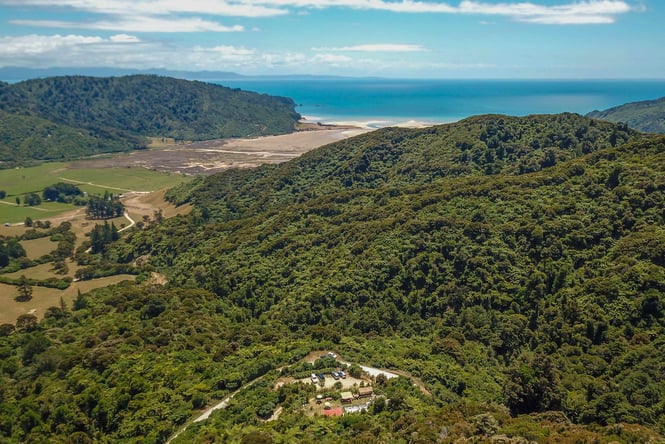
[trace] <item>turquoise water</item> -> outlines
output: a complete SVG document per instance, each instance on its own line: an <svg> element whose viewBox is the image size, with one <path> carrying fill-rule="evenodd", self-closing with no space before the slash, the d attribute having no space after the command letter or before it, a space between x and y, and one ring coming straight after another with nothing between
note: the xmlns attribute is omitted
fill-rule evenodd
<svg viewBox="0 0 665 444"><path fill-rule="evenodd" d="M375 121L374 125L379 126L410 121L433 123L452 122L472 115L494 113L521 116L530 114L572 112L584 114L597 109L601 110L629 102L653 99L665 96L665 80L653 81L603 81L483 80L403 80L381 79L291 80L243 80L214 81L222 85L270 94L290 97L298 104L297 111L311 120L323 122L357 121L362 122Z"/></svg>

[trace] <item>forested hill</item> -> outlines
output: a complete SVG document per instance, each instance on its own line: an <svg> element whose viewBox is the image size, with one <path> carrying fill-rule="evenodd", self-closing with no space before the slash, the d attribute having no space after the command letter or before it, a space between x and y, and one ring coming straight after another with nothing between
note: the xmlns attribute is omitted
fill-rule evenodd
<svg viewBox="0 0 665 444"><path fill-rule="evenodd" d="M232 89L207 83L154 76L137 75L133 76L104 78L73 76L29 80L13 84L0 84L0 111L22 117L3 122L3 132L12 134L10 140L15 141L11 147L32 154L27 140L41 137L39 133L25 134L25 117L47 120L57 131L63 127L80 128L84 134L98 139L100 143L92 144L90 155L101 145L103 150L116 151L121 146L139 148L144 144L136 136L154 136L169 137L181 140L202 140L229 137L241 137L288 133L294 130L294 125L300 116L294 110L295 105L291 99ZM72 157L66 144L57 144L61 157Z"/></svg>
<svg viewBox="0 0 665 444"><path fill-rule="evenodd" d="M98 256L79 251L86 269L139 266L139 284L125 284L82 295L73 306L52 307L39 325L30 316L0 329L0 435L6 442L164 442L197 410L263 375L205 422L194 424L173 443L310 442L333 443L376 442L538 442L661 443L665 432L665 186L665 136L641 136L620 126L568 115L519 118L483 116L455 124L420 130L388 129L323 148L281 166L221 173L194 186L201 192L190 215L155 221L134 229ZM290 376L289 364L310 375L311 371L298 360L318 350L334 350L348 361L406 372L424 382L424 392L407 379L374 380L374 391L382 397L366 412L327 419L302 404L316 395L312 384L276 384L279 374ZM167 276L166 288L148 279L155 270ZM352 181L339 180L344 171L351 171ZM509 157L514 145L526 152ZM540 165L529 173L518 165ZM501 163L491 156L505 149ZM479 155L453 160L467 151ZM445 162L450 173L435 171Z"/></svg>
<svg viewBox="0 0 665 444"><path fill-rule="evenodd" d="M405 186L426 184L439 179L449 177L488 175L516 175L539 171L602 148L618 146L641 135L624 126L591 119L571 113L556 115L535 115L521 118L499 115L476 116L455 123L422 129L387 128L326 146L308 153L293 161L279 166L265 166L251 171L233 171L209 177L171 192L168 197L176 203L192 201L205 205L215 201L215 207L210 209L231 218L244 214L324 195L352 189L384 189L398 192Z"/></svg>
<svg viewBox="0 0 665 444"><path fill-rule="evenodd" d="M32 160L56 160L77 158L94 154L125 151L145 147L145 142L140 137L130 135L123 131L118 131L111 129L101 130L91 130L73 127L37 117L8 113L0 110L0 159L0 168L11 166L18 163L28 162Z"/></svg>
<svg viewBox="0 0 665 444"><path fill-rule="evenodd" d="M388 129L325 147L284 165L218 174L197 185L196 210L189 216L131 236L111 254L125 263L152 253L151 265L169 272L171 285L206 289L275 329L281 337L343 338L339 350L388 368L404 368L423 379L437 403L498 402L517 414L558 410L578 424L638 423L665 433L665 356L657 351L665 347L665 138L639 136L621 126L569 115L519 118L484 116L445 126L421 130ZM390 424L374 417L375 429L390 436ZM217 425L221 430L238 423L228 414ZM540 165L539 171L520 173L520 165ZM498 135L489 149L488 127ZM525 152L510 157L512 147L521 147ZM556 162L544 162L552 151Z"/></svg>
<svg viewBox="0 0 665 444"><path fill-rule="evenodd" d="M665 133L665 97L653 100L633 102L615 107L602 111L594 111L586 115L589 117L606 120L612 122L623 122L632 128L640 131L654 133Z"/></svg>

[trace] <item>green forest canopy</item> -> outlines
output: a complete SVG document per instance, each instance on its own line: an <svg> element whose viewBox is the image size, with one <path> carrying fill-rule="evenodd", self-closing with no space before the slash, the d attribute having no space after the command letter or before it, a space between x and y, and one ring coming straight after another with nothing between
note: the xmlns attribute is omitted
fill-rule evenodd
<svg viewBox="0 0 665 444"><path fill-rule="evenodd" d="M239 442L247 435L285 443L292 439L327 442L357 442L375 435L380 442L453 442L461 436L481 440L497 434L543 442L637 442L660 442L665 431L664 335L665 321L665 137L640 135L621 126L566 114L520 118L480 116L454 124L419 130L388 129L330 145L285 164L219 174L173 191L172 200L194 202L194 212L134 231L105 250L104 262L132 264L142 257L142 272L157 270L168 275L168 287L127 284L86 296L87 306L53 313L40 325L22 319L17 332L0 338L3 397L0 432L12 442L41 437L64 440L77 433L102 442L163 442L205 400L221 398L257 376L266 374L266 381L237 396L230 407L183 435L180 442ZM274 370L322 347L334 348L348 360L406 371L424 381L431 398L401 380L377 387L394 405L362 416L327 421L302 415L300 400L308 391L297 387L273 391ZM267 424L259 420L268 406L285 408L279 420Z"/></svg>
<svg viewBox="0 0 665 444"><path fill-rule="evenodd" d="M299 116L291 99L266 95L200 82L145 75L102 78L77 76L55 77L29 80L12 84L0 83L0 111L3 123L0 133L0 152L7 154L2 158L11 161L27 159L65 159L103 152L123 151L145 147L144 138L148 136L170 137L179 140L204 140L228 137L249 137L287 133L292 132Z"/></svg>

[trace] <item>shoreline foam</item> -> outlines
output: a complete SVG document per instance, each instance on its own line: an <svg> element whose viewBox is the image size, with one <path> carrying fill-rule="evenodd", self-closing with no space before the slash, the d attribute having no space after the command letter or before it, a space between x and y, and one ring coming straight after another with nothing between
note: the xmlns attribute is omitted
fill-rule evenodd
<svg viewBox="0 0 665 444"><path fill-rule="evenodd" d="M385 119L349 120L344 120L328 119L316 116L302 116L301 123L337 127L353 127L368 130L374 130L387 127L416 128L424 128L451 122L430 122L413 119Z"/></svg>

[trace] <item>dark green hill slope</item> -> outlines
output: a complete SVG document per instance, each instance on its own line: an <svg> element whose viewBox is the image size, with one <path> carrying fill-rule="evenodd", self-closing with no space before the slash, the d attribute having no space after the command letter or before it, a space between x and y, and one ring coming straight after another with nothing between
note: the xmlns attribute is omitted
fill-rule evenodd
<svg viewBox="0 0 665 444"><path fill-rule="evenodd" d="M136 135L170 137L189 140L202 140L226 137L256 136L291 132L299 116L294 110L294 104L291 99L258 94L195 81L189 81L157 76L135 75L136 76L101 78L72 76L30 80L4 87L7 91L0 100L0 107L8 112L37 116L72 126L88 128L117 128Z"/></svg>
<svg viewBox="0 0 665 444"><path fill-rule="evenodd" d="M640 131L654 133L665 133L665 96L660 99L644 101L634 102L615 107L602 111L594 111L586 115L588 117L605 120L612 122L623 122L630 127Z"/></svg>
<svg viewBox="0 0 665 444"><path fill-rule="evenodd" d="M196 184L172 192L169 198L176 202L192 201L205 205L210 202L220 203L213 210L230 218L244 214L338 192L343 190L389 188L397 189L410 185L426 184L445 177L489 175L517 175L541 170L602 148L616 146L640 136L634 131L610 123L593 120L576 114L556 115L535 115L522 118L495 115L475 116L456 123L424 129L387 128L333 144L305 154L292 162L277 166L268 166L249 171L233 171L207 178Z"/></svg>
<svg viewBox="0 0 665 444"><path fill-rule="evenodd" d="M3 151L11 153L4 159L60 159L106 152L145 148L144 136L159 136L185 140L202 140L229 137L247 137L292 132L299 116L294 110L294 104L290 99L231 89L211 84L155 76L135 75L137 76L102 78L72 76L30 80L14 84L0 84L0 109L3 113L1 124ZM53 130L48 141L44 141L46 127ZM34 133L28 130L34 126Z"/></svg>
<svg viewBox="0 0 665 444"><path fill-rule="evenodd" d="M61 160L77 158L94 154L126 151L146 146L141 138L114 133L112 129L102 132L72 127L36 117L12 114L0 110L0 156L3 166L33 160Z"/></svg>
<svg viewBox="0 0 665 444"><path fill-rule="evenodd" d="M81 252L85 264L142 263L142 280L155 270L168 275L169 286L128 284L98 291L72 309L54 308L40 326L23 319L18 332L2 325L0 343L0 436L8 442L41 441L162 442L197 409L212 399L221 399L258 375L267 376L234 396L228 408L193 426L177 442L247 442L271 435L273 442L503 442L662 442L665 424L665 226L665 136L637 136L611 124L601 124L593 150L521 175L519 165L528 153L501 164L502 173L486 171L486 161L469 162L456 174L438 174L429 166L450 151L443 147L424 161L428 147L445 146L455 128L461 132L471 123L415 131L389 130L375 133L377 146L364 137L327 147L281 166L223 173L198 184L193 213L133 230L99 259ZM408 372L425 383L426 394L403 378L374 381L375 391L391 401L366 413L336 419L313 416L303 402L314 397L312 384L276 386L278 371L314 350L333 349L349 361ZM519 126L524 134L540 134L543 121L555 137L577 115L515 119L489 115L478 120L506 132ZM337 176L350 165L348 153L359 156L399 146L399 161L378 155L345 186ZM562 155L571 152L571 143L548 145ZM216 184L232 183L241 190L234 194L230 187L216 194ZM283 412L276 421L263 422L280 406Z"/></svg>

